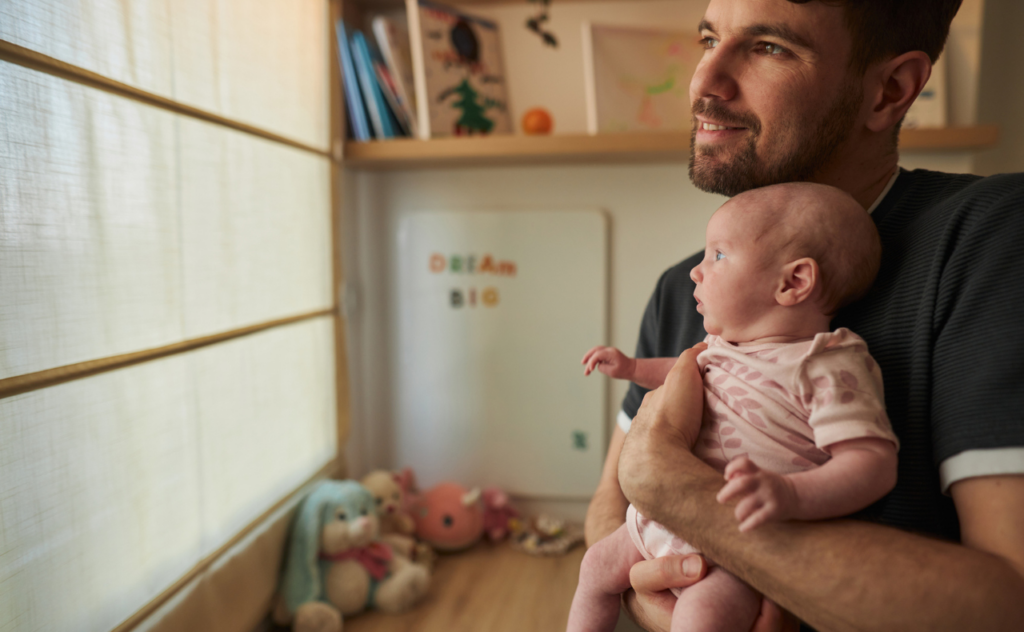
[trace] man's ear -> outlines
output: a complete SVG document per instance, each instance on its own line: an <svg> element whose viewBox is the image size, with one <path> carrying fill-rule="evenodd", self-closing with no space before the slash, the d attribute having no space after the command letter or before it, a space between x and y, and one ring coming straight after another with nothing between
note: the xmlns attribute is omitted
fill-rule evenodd
<svg viewBox="0 0 1024 632"><path fill-rule="evenodd" d="M820 276L820 270L816 260L806 257L787 263L783 268L782 278L775 294L775 298L779 305L787 307L799 304L810 298L818 287Z"/></svg>
<svg viewBox="0 0 1024 632"><path fill-rule="evenodd" d="M927 54L922 51L909 51L882 64L870 73L869 88L875 92L872 98L872 108L866 123L868 128L874 132L880 132L892 127L901 120L924 87L931 74L932 64Z"/></svg>

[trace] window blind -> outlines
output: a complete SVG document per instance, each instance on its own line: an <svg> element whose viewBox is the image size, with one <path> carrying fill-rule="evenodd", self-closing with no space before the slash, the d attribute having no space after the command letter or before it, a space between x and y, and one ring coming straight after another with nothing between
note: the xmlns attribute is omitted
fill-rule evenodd
<svg viewBox="0 0 1024 632"><path fill-rule="evenodd" d="M127 4L116 0L0 2L0 630L111 630L148 606L337 457L338 320L329 130L329 21L326 1L162 0Z"/></svg>

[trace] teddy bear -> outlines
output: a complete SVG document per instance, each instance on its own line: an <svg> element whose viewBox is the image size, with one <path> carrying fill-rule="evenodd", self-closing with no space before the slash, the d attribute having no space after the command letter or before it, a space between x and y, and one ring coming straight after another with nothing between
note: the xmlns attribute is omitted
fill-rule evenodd
<svg viewBox="0 0 1024 632"><path fill-rule="evenodd" d="M356 481L327 480L319 483L300 505L293 521L278 604L274 613L274 621L281 625L291 624L294 632L341 632L343 618L371 607L391 614L406 610L426 594L429 586L429 571L393 550L378 539L380 523L373 494Z"/></svg>

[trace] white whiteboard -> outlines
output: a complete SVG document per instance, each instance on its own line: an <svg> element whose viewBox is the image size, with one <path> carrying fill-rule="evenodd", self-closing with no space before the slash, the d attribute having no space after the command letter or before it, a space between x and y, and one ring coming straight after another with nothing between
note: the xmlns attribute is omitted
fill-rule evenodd
<svg viewBox="0 0 1024 632"><path fill-rule="evenodd" d="M564 212L443 212L410 214L400 219L395 250L395 375L396 467L412 466L423 488L448 479L470 486L497 486L516 495L552 498L589 498L596 486L604 456L605 377L584 377L580 361L586 350L607 340L607 227L604 215L597 211Z"/></svg>

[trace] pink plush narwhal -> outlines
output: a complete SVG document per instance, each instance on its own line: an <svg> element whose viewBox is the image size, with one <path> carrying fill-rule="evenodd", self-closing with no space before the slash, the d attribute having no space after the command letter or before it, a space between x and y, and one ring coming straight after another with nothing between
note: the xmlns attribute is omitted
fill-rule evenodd
<svg viewBox="0 0 1024 632"><path fill-rule="evenodd" d="M451 482L443 482L420 495L418 506L413 513L416 527L416 536L438 550L447 551L455 551L464 549L476 543L481 537L484 531L484 509L479 488L468 490L459 484Z"/></svg>

